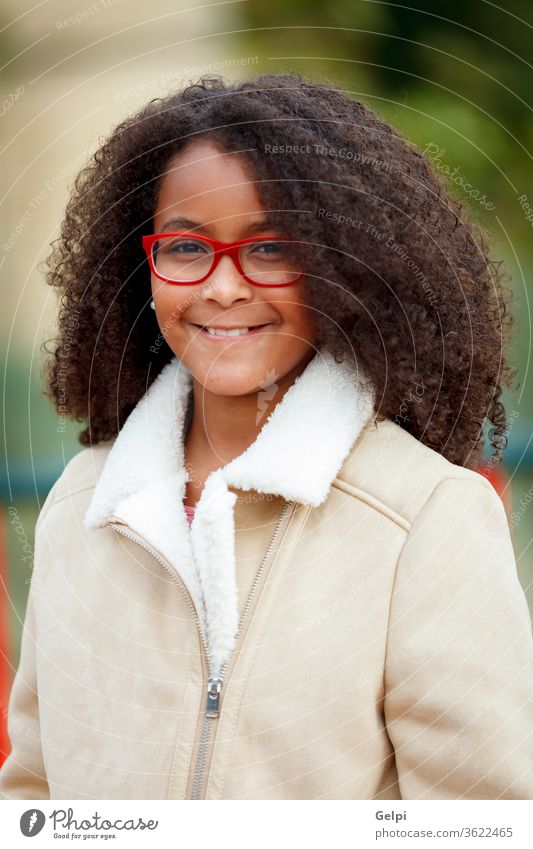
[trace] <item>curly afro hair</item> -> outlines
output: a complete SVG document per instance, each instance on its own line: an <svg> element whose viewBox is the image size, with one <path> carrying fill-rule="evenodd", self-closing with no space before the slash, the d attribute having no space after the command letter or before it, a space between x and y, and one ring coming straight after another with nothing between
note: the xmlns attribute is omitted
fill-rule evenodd
<svg viewBox="0 0 533 849"><path fill-rule="evenodd" d="M513 319L501 264L490 259L486 237L464 214L423 155L372 111L331 84L292 74L261 75L241 83L207 75L178 91L152 101L117 126L77 176L61 228L46 263L46 281L61 292L58 335L46 365L47 390L58 411L86 424L78 438L83 446L114 438L135 405L174 352L165 344L153 346L159 330L154 312L146 307L151 297L149 271L140 236L151 231L158 191L170 159L196 140L208 138L227 151L241 151L255 176L257 189L273 228L295 239L304 266L306 287L317 330L317 340L339 360L354 355L376 388L378 419L389 418L456 465L479 466L487 434L497 462L506 443L507 419L500 395L515 375L505 356Z"/></svg>

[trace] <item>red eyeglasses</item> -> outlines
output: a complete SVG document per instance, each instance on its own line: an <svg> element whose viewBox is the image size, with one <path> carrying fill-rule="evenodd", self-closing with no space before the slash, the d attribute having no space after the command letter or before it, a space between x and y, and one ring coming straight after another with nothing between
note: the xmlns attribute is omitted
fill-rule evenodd
<svg viewBox="0 0 533 849"><path fill-rule="evenodd" d="M304 272L289 245L295 241L288 237L257 237L231 242L222 242L209 237L184 233L149 234L142 237L142 243L147 256L152 273L163 281L179 285L189 285L201 283L209 277L216 267L224 254L230 255L239 273L250 283L260 286L286 286L294 284L302 277Z"/></svg>

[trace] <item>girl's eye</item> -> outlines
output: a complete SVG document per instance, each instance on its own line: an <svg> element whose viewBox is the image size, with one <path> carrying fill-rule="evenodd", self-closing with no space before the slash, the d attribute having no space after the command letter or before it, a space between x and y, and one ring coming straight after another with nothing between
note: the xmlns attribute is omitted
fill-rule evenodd
<svg viewBox="0 0 533 849"><path fill-rule="evenodd" d="M196 240L186 239L174 239L169 241L163 240L161 243L161 247L167 252L181 254L187 254L189 255L200 252L205 253L207 252L206 247L200 242Z"/></svg>
<svg viewBox="0 0 533 849"><path fill-rule="evenodd" d="M252 252L274 253L280 250L279 244L274 242L265 242L257 244L254 248Z"/></svg>
<svg viewBox="0 0 533 849"><path fill-rule="evenodd" d="M251 245L250 255L256 258L265 260L268 259L280 259L286 255L286 248L284 244L285 243L272 241L273 242L264 242Z"/></svg>

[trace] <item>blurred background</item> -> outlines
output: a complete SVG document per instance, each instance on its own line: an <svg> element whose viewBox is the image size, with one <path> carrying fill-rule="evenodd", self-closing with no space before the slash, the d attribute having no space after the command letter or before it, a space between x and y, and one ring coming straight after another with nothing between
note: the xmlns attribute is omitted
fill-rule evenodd
<svg viewBox="0 0 533 849"><path fill-rule="evenodd" d="M487 0L410 1L410 6L376 0L249 0L192 5L182 0L95 0L50 0L33 5L25 0L4 0L0 14L1 224L0 254L3 445L0 497L0 753L5 749L5 719L9 689L18 660L28 585L31 577L34 527L40 506L68 459L79 450L76 425L61 423L42 393L43 343L53 338L56 296L44 283L41 264L58 230L74 177L115 124L149 100L209 73L239 80L259 73L298 72L336 85L373 108L423 150L447 180L451 190L492 237L494 256L504 259L514 289L516 324L512 358L519 371L519 389L504 398L511 418L504 464L489 472L508 513L520 579L533 611L533 379L529 370L533 252L532 77L533 9L531 0L509 0L502 9Z"/></svg>

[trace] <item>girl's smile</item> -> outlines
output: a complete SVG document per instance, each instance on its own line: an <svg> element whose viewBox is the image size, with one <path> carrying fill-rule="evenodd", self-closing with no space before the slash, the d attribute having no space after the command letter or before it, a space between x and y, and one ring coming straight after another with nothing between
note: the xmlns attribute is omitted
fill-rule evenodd
<svg viewBox="0 0 533 849"><path fill-rule="evenodd" d="M269 327L274 326L270 323L267 323L249 326L243 325L241 326L237 325L233 326L216 324L203 326L199 324L195 324L191 323L191 326L197 328L205 336L210 340L218 342L223 341L234 341L241 340L258 335L261 331L266 332Z"/></svg>

